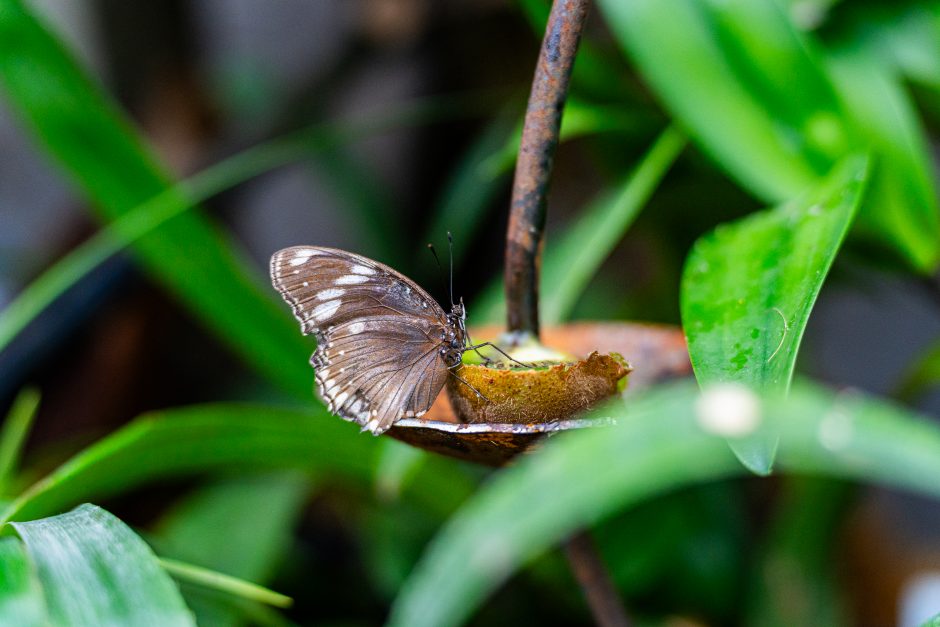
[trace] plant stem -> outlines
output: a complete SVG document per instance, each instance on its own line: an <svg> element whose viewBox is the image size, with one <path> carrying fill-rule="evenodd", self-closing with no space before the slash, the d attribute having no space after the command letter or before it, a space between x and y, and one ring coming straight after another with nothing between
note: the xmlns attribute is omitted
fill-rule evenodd
<svg viewBox="0 0 940 627"><path fill-rule="evenodd" d="M574 574L581 586L596 623L601 627L629 627L630 622L607 570L594 544L587 531L581 530L574 535L565 543L565 553Z"/></svg>
<svg viewBox="0 0 940 627"><path fill-rule="evenodd" d="M516 165L507 237L505 278L507 305L507 331L527 332L537 336L539 332L538 301L539 260L546 212L546 197L555 149L558 141L561 118L575 55L589 4L589 0L554 0L540 52L525 117L518 159Z"/></svg>
<svg viewBox="0 0 940 627"><path fill-rule="evenodd" d="M506 246L506 266L507 331L528 333L537 336L539 332L538 298L540 259L546 213L546 198L571 72L589 4L589 0L554 0L541 47L526 113L515 173ZM570 538L564 547L570 565L584 592L596 622L602 627L626 627L630 624L608 572L586 531L580 531Z"/></svg>

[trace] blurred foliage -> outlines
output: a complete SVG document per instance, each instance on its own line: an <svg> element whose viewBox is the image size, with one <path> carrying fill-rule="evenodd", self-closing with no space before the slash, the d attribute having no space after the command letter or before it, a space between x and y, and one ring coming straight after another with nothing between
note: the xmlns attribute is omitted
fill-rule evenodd
<svg viewBox="0 0 940 627"><path fill-rule="evenodd" d="M598 0L594 18L608 27L588 30L576 62L558 164L578 160L582 167L555 177L571 207L554 203L544 259L542 311L545 319L643 317L684 323L698 383L748 385L731 389L758 408L743 432L729 433L703 415L700 391L688 382L658 388L597 413L619 418L618 426L559 436L511 468L490 472L359 434L312 399L308 343L226 228L199 205L266 171L309 160L343 203L363 252L410 271L411 245L456 231L455 262L468 273L500 246L504 199L518 144L522 102L506 96L494 107L472 96L426 97L372 116L333 119L322 106L299 117L299 131L271 130L255 144L178 183L110 94L81 67L63 41L20 0L0 0L0 93L30 134L77 189L102 223L100 230L36 279L0 315L0 350L6 349L106 260L127 248L141 268L265 383L228 387L254 402L177 406L146 414L74 451L28 439L39 407L38 391L23 390L0 429L0 621L22 624L207 624L374 623L387 617L397 625L448 625L468 621L561 623L590 620L554 545L582 527L591 526L621 594L646 624L688 619L710 624L850 624L855 606L832 563L855 482L885 483L937 498L940 429L913 413L876 398L835 393L803 381L791 386L800 343L816 299L834 263L854 263L921 280L936 295L940 243L937 191L929 147L940 115L940 6L933 2L828 2L824 0ZM359 140L393 130L482 117L427 188L418 225L406 224L396 191L348 148ZM940 381L937 347L912 364L896 388L896 397L913 402ZM500 278L488 274L469 311L474 322L502 318ZM544 0L520 0L514 18L531 26L533 51L549 12ZM773 469L816 477L736 478ZM753 487L781 489L777 498L754 499ZM88 502L107 502L128 524ZM274 107L307 111L301 102Z"/></svg>

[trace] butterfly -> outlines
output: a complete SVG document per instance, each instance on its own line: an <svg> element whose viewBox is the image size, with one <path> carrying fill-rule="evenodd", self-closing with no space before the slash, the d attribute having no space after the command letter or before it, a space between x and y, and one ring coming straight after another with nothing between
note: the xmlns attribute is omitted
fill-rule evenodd
<svg viewBox="0 0 940 627"><path fill-rule="evenodd" d="M460 365L463 353L478 347L467 346L466 313L463 302L453 305L449 314L426 292L414 282L388 266L362 256L338 249L310 246L298 246L280 250L272 256L270 268L273 285L291 307L305 334L314 334L318 345L312 357L318 393L331 412L356 423L378 436L400 419L420 417L426 413L455 369Z"/></svg>

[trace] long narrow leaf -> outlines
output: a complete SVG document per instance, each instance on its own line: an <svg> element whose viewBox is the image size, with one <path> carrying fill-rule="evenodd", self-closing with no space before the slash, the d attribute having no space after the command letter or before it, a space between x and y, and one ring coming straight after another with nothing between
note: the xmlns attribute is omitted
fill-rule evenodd
<svg viewBox="0 0 940 627"><path fill-rule="evenodd" d="M39 407L40 397L39 391L34 388L26 388L18 394L0 430L0 494L5 495L7 491L7 485L17 469L20 456L31 426Z"/></svg>
<svg viewBox="0 0 940 627"><path fill-rule="evenodd" d="M551 252L546 254L543 269L541 315L548 324L566 320L580 297L603 262L608 257L653 193L669 168L678 157L686 143L684 136L675 128L669 127L662 133L637 166L617 187L613 195L603 197L600 202L591 205L579 215L574 225L565 230L559 241L553 244Z"/></svg>
<svg viewBox="0 0 940 627"><path fill-rule="evenodd" d="M860 56L854 72L835 67L836 56L828 57L808 34L799 32L776 0L634 1L601 0L600 4L615 34L669 111L726 172L755 193L772 202L786 201L815 186L837 161L853 153L873 150L877 163L873 195L861 210L859 222L866 235L893 247L915 270L931 271L940 259L940 223L933 182L923 174L931 170L922 131L913 117L912 108L898 83L875 58Z"/></svg>
<svg viewBox="0 0 940 627"><path fill-rule="evenodd" d="M195 625L192 615L184 604L176 586L160 566L151 550L130 528L109 513L95 506L86 504L66 514L28 522L12 523L35 563L52 624L64 626L76 625L117 626L132 625L162 627Z"/></svg>
<svg viewBox="0 0 940 627"><path fill-rule="evenodd" d="M219 404L166 410L139 419L81 452L27 490L0 514L0 521L32 519L51 514L81 501L96 500L129 490L143 483L161 478L224 470L248 471L253 469L278 468L314 471L319 475L344 477L370 486L379 446L373 437L359 434L355 427L318 408L305 411L259 405ZM406 493L432 512L443 515L450 511L472 491L473 483L453 465L439 459L429 460Z"/></svg>
<svg viewBox="0 0 940 627"><path fill-rule="evenodd" d="M787 399L769 399L762 403L743 388L734 390L732 406L721 404L723 394L715 390L701 398L693 385L683 383L652 391L620 407L609 407L594 413L619 418L619 426L568 434L551 441L540 451L503 472L470 499L437 536L395 602L389 625L410 627L458 625L499 585L523 564L555 545L569 534L631 504L687 486L742 473L742 468L728 451L721 434L765 429L780 435L779 464L786 469L890 484L940 498L940 428L896 407L860 396L836 395L807 384L795 385Z"/></svg>
<svg viewBox="0 0 940 627"><path fill-rule="evenodd" d="M565 319L601 264L620 240L678 156L686 141L675 128L666 129L645 154L639 164L610 192L602 194L576 220L575 224L566 230L558 243L549 242L543 254L543 270L541 278L542 314L546 321L557 322ZM501 277L488 285L468 311L474 324L501 322L504 318L503 283Z"/></svg>
<svg viewBox="0 0 940 627"><path fill-rule="evenodd" d="M113 103L92 83L58 41L16 0L1 0L0 9L0 81L12 106L21 115L48 151L81 187L105 219L116 219L139 204L171 188L170 179ZM309 350L286 311L275 302L257 271L253 270L217 228L202 213L192 212L174 217L136 243L135 250L145 267L188 305L211 328L249 362L289 389L301 395L309 386L309 377L300 377L298 368L284 368L285 363L303 363Z"/></svg>

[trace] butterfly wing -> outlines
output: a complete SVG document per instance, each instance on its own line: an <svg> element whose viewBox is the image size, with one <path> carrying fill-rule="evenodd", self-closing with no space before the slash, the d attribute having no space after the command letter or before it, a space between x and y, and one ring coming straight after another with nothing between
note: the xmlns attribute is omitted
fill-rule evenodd
<svg viewBox="0 0 940 627"><path fill-rule="evenodd" d="M379 435L401 418L421 416L428 410L446 381L449 371L438 353L448 319L440 306L416 284L389 267L364 257L336 249L304 246L282 249L271 258L272 282L291 307L305 334L315 334L318 344L312 359L319 393L331 411Z"/></svg>

